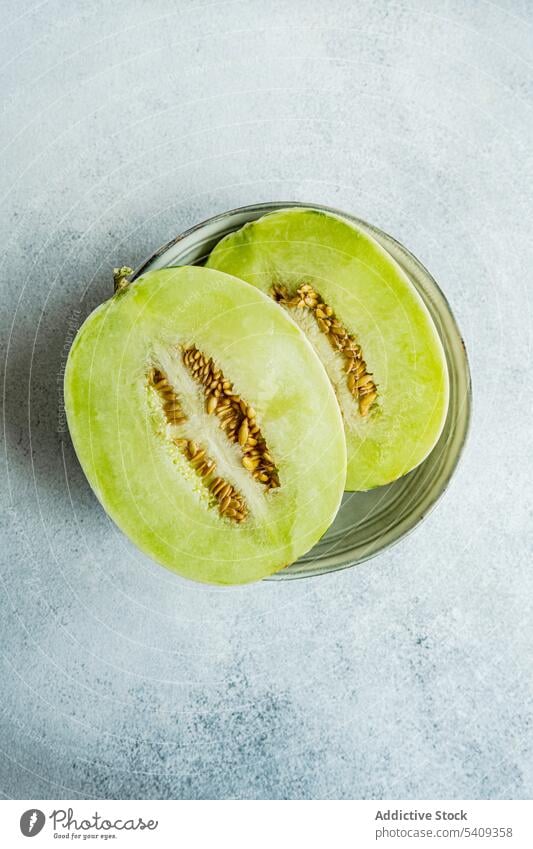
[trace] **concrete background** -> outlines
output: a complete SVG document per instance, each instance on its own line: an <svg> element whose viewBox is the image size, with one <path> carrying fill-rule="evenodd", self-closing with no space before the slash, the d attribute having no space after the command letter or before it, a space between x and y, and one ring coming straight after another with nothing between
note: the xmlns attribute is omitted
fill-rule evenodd
<svg viewBox="0 0 533 849"><path fill-rule="evenodd" d="M531 474L531 351L529 302L532 266L533 5L527 0L330 2L124 0L87 2L4 0L1 27L1 150L2 360L5 365L5 509L2 516L0 638L0 790L5 797L248 798L524 798L533 793ZM421 528L387 554L354 570L302 582L265 584L230 591L187 584L140 555L107 520L83 477L61 422L60 376L72 336L83 317L110 292L112 265L138 262L154 248L198 220L232 207L272 198L318 201L350 210L397 236L431 269L449 298L465 335L471 360L475 404L472 433L463 463L442 503Z"/></svg>

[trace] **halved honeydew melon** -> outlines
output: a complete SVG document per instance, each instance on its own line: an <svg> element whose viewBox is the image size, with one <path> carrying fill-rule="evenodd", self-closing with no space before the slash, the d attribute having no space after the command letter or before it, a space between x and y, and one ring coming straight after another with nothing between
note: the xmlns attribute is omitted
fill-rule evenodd
<svg viewBox="0 0 533 849"><path fill-rule="evenodd" d="M344 419L348 452L347 489L364 490L387 484L410 471L426 458L442 432L448 405L448 375L444 351L432 319L417 291L392 257L369 235L340 217L314 209L290 208L270 213L222 239L212 252L206 266L239 276L275 299L303 329L318 354L332 382Z"/></svg>
<svg viewBox="0 0 533 849"><path fill-rule="evenodd" d="M195 580L220 584L236 584L257 580L286 566L312 547L331 524L339 505L345 481L346 448L340 411L326 373L303 332L268 297L246 283L214 270L184 267L153 272L125 286L90 315L78 333L69 355L65 376L65 401L69 428L79 460L92 487L108 514L139 548L175 572Z"/></svg>

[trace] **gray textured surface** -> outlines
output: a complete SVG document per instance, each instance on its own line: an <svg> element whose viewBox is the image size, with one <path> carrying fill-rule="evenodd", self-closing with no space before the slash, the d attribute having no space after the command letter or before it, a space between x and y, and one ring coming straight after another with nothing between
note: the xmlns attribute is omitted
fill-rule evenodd
<svg viewBox="0 0 533 849"><path fill-rule="evenodd" d="M3 101L0 143L3 153L1 222L3 359L6 369L7 510L2 515L0 638L0 791L8 797L506 797L529 797L533 791L533 753L531 509L526 443L531 417L529 309L532 245L533 8L527 0L428 2L176 2L169 0L72 3L4 1L0 52ZM181 581L141 556L107 520L84 480L61 424L58 383L73 327L109 292L112 265L137 262L158 245L198 220L237 205L278 198L314 200L350 210L398 236L428 265L449 297L469 347L475 392L474 426L463 464L440 507L417 532L378 561L326 578L229 590L208 589Z"/></svg>

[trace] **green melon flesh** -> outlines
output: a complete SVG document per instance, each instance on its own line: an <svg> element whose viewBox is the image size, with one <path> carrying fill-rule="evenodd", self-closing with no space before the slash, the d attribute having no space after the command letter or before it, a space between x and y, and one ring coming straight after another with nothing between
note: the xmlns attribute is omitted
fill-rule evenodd
<svg viewBox="0 0 533 849"><path fill-rule="evenodd" d="M378 397L365 417L360 414L357 403L348 390L343 360L320 330L313 314L308 310L290 307L290 315L305 331L323 363L334 387L344 419L348 453L347 490L365 490L391 482L416 467L433 448L442 430L448 406L448 374L443 348L428 311L414 287L394 260L374 239L343 219L314 209L292 208L270 213L224 238L211 253L207 266L230 273L271 294L274 285L283 285L292 295L302 283L309 283L362 348L363 355L378 390Z"/></svg>
<svg viewBox="0 0 533 849"><path fill-rule="evenodd" d="M65 401L69 428L79 460L92 487L108 514L137 546L161 564L190 579L217 584L238 584L257 580L288 565L313 546L331 524L339 505L345 481L346 448L340 413L326 373L304 334L271 300L252 286L214 270L185 267L158 271L139 278L94 311L80 329L69 355L65 376ZM202 389L188 376L178 347L194 345L214 360L237 391L253 408L279 474L280 487L267 491L243 466L239 446L229 441L216 416L208 415ZM172 440L177 431L169 425L147 376L153 364L166 370L189 417L178 435L197 440L217 462L217 470L246 497L250 513L240 525L223 516L210 503L207 488Z"/></svg>

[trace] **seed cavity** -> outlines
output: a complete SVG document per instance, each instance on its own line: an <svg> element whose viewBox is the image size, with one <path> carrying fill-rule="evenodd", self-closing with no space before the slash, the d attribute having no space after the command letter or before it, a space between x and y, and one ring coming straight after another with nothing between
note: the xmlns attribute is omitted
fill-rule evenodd
<svg viewBox="0 0 533 849"><path fill-rule="evenodd" d="M361 348L354 336L349 333L335 315L332 308L321 300L320 296L310 284L303 284L298 287L295 294L291 296L287 288L281 285L274 286L271 292L272 297L282 306L288 309L306 309L312 313L321 332L326 335L332 347L341 354L344 360L344 370L347 376L347 385L350 393L358 403L358 409L361 416L366 417L378 396L377 387L368 371Z"/></svg>
<svg viewBox="0 0 533 849"><path fill-rule="evenodd" d="M256 419L256 412L234 389L233 385L216 365L212 358L206 356L194 345L181 349L183 362L194 380L204 389L206 413L218 416L221 429L225 432L229 440L239 446L243 454L242 464L267 491L280 486L278 471Z"/></svg>
<svg viewBox="0 0 533 849"><path fill-rule="evenodd" d="M243 496L237 491L233 485L221 477L215 476L216 462L206 454L206 450L192 441L184 438L175 440L176 444L188 460L199 476L203 478L208 489L212 500L217 506L221 516L232 520L240 524L245 520L249 512Z"/></svg>
<svg viewBox="0 0 533 849"><path fill-rule="evenodd" d="M208 489L211 504L217 507L221 516L239 524L245 520L249 513L245 499L232 484L221 477L215 475L216 469L216 461L208 455L207 449L185 435L174 436L172 440ZM160 369L152 368L148 375L148 382L153 387L160 399L163 412L167 422L173 426L181 426L187 421L187 417L183 411L177 394L167 377Z"/></svg>

